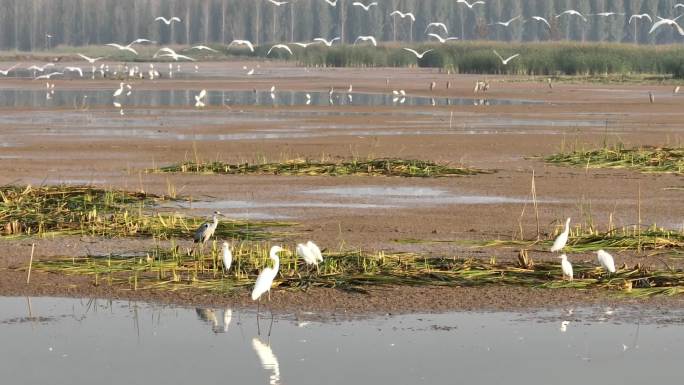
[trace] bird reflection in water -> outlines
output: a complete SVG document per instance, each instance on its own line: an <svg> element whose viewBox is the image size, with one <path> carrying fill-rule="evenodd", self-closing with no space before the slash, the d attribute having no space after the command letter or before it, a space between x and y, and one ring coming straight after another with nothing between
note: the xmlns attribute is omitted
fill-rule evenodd
<svg viewBox="0 0 684 385"><path fill-rule="evenodd" d="M196 312L199 319L209 324L211 328L214 333L224 333L228 332L230 324L232 320L232 310L229 308L224 309L223 311L222 323L219 322L219 318L217 317L217 313L219 310L208 308L195 308Z"/></svg>
<svg viewBox="0 0 684 385"><path fill-rule="evenodd" d="M269 344L267 344L262 341L257 337L252 338L252 345L259 358L259 359L264 370L272 372L269 378L269 384L274 385L280 384L280 372L278 360L274 354Z"/></svg>

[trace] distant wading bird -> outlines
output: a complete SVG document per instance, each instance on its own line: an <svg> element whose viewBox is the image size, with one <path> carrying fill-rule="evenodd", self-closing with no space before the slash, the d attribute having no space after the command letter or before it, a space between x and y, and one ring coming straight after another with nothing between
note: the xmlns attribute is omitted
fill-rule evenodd
<svg viewBox="0 0 684 385"><path fill-rule="evenodd" d="M552 252L556 252L561 250L566 246L568 239L569 235L570 225L571 218L567 218L565 224L564 231L555 239L553 244L550 250Z"/></svg>
<svg viewBox="0 0 684 385"><path fill-rule="evenodd" d="M204 99L206 98L207 94L207 93L206 89L202 89L198 95L194 96L195 102L196 100L195 107L205 107Z"/></svg>
<svg viewBox="0 0 684 385"><path fill-rule="evenodd" d="M597 256L599 263L603 269L604 269L610 273L614 273L617 271L616 270L613 257L608 253L603 250L599 250L598 252L597 250Z"/></svg>
<svg viewBox="0 0 684 385"><path fill-rule="evenodd" d="M214 233L217 227L219 222L218 217L222 214L218 211L214 211L212 218L212 222L205 222L198 228L194 234L193 239L194 243L200 243L204 244L209 240Z"/></svg>
<svg viewBox="0 0 684 385"><path fill-rule="evenodd" d="M232 253L230 249L230 246L228 242L223 242L222 247L222 260L224 269L224 273L227 273L230 269L232 262Z"/></svg>
<svg viewBox="0 0 684 385"><path fill-rule="evenodd" d="M563 277L569 279L571 282L573 279L573 269L572 264L568 261L567 256L564 254L558 257L561 259L561 266L563 274Z"/></svg>
<svg viewBox="0 0 684 385"><path fill-rule="evenodd" d="M259 319L258 321L260 306L260 298L264 293L268 293L269 299L270 301L270 290L274 280L278 273L279 267L279 258L278 253L284 251L280 246L273 246L270 250L269 257L273 262L273 267L264 267L257 277L254 287L251 294L251 299L254 301L258 300L257 319L257 323L259 326Z"/></svg>

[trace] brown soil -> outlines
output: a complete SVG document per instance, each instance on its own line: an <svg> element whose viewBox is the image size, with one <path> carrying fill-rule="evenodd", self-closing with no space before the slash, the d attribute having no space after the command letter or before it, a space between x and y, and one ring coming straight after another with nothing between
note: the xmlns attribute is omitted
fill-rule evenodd
<svg viewBox="0 0 684 385"><path fill-rule="evenodd" d="M476 250L457 243L402 244L396 240L460 240L511 239L518 231L523 204L461 204L446 202L425 205L418 200L397 207L378 209L328 207L332 204L359 203L350 197L324 196L327 207L309 206L322 197L301 192L324 187L354 186L415 187L445 190L453 194L526 198L530 193L531 170L535 169L542 237L548 238L561 219L570 216L576 223L591 219L600 228L606 228L610 214L618 227L638 223L637 196L641 189L641 221L681 229L684 210L684 193L666 188L683 185L681 176L644 174L618 170L589 170L551 166L531 157L553 153L563 145L600 146L605 140L633 145L678 145L684 122L684 96L671 95L672 86L646 85L556 84L551 91L541 79L489 76L492 87L486 98L537 100L544 104L520 105L427 107L371 107L361 106L301 107L209 106L200 112L190 106L166 111L200 117L217 114L214 124L171 123L163 116L146 114L145 109L130 109L124 118L115 111L103 108L74 112L71 107L56 109L54 113L76 113L87 123L90 119L138 119L160 134L152 138L141 137L122 124L123 135L90 134L88 129L64 136L62 131L79 127L54 126L32 119L33 110L7 109L2 113L20 120L0 124L0 184L40 183L44 180L87 180L101 185L166 193L170 183L182 194L201 199L255 202L254 211L284 216L298 222L300 237L287 242L315 239L323 247L336 248L342 244L370 250L417 251L436 254L512 258L518 253L515 249ZM132 82L135 90L173 89L266 90L276 83L278 90L327 91L330 86L345 91L351 82L356 92L385 93L404 88L409 95L430 95L428 83L438 81L434 97L473 97L472 87L478 76L455 76L422 69L305 69L261 63L260 76L245 78L240 63L200 63L201 70L213 74L210 78ZM579 302L614 301L604 293L497 288L393 288L372 290L369 296L314 289L306 293L275 292L273 306L331 311L398 311L539 306ZM146 168L194 158L194 152L204 159L219 159L230 162L257 160L262 153L274 161L296 157L343 159L373 157L418 158L497 170L494 174L455 178L417 179L353 177L205 176L140 173ZM94 286L90 279L35 273L30 286L23 283L26 273L0 270L0 294L95 296L137 298L187 303L233 301L246 303L244 298L225 299L195 292L169 293L132 292ZM148 240L111 240L66 238L39 241L35 258L142 249L150 245ZM294 138L239 140L194 140L199 135L254 133L266 129L284 133L303 126L317 135ZM0 242L0 267L21 267L27 263L31 240ZM56 89L117 89L119 81L56 80ZM678 261L626 252L617 254L617 263L639 263L661 267L665 263L679 265ZM528 203L522 221L525 238L535 238L537 226L532 208ZM43 88L44 83L3 78L0 88ZM259 204L285 201L299 205L262 209ZM344 127L363 127L364 134L348 135ZM392 197L367 197L367 203L381 204ZM659 299L652 303L682 304L678 299ZM572 255L572 260L593 260L593 255ZM648 91L656 92L656 104L649 104ZM550 258L549 253L534 253L533 259ZM393 135L373 134L387 129L396 131ZM194 210L201 215L212 210Z"/></svg>

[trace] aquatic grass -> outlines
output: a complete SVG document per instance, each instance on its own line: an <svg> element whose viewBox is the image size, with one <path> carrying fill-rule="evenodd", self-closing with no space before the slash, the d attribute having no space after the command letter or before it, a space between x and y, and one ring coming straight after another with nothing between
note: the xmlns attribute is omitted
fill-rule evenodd
<svg viewBox="0 0 684 385"><path fill-rule="evenodd" d="M571 151L554 154L545 158L548 163L589 168L605 168L634 170L646 173L672 173L681 174L684 170L684 148L650 147L644 146L627 149L621 143L613 146L606 146L600 149L588 150L579 149Z"/></svg>
<svg viewBox="0 0 684 385"><path fill-rule="evenodd" d="M275 163L254 163L231 164L219 161L208 162L186 161L181 163L148 170L149 172L168 173L189 173L212 174L245 175L294 175L317 176L325 175L330 176L379 176L420 177L424 178L472 175L487 173L492 171L471 168L437 164L433 162L421 160L388 159L356 160L336 163L334 162L316 161L305 159L298 159Z"/></svg>
<svg viewBox="0 0 684 385"><path fill-rule="evenodd" d="M84 186L2 186L0 190L0 220L3 238L12 238L30 236L46 237L60 235L83 235L107 237L151 237L162 239L189 237L206 218L191 217L176 213L158 212L159 204L177 199L146 193L125 191ZM252 222L241 220L222 220L216 230L215 235L219 237L257 240L281 238L289 234L283 230L293 225L292 223L269 221Z"/></svg>
<svg viewBox="0 0 684 385"><path fill-rule="evenodd" d="M563 280L559 263L538 262L527 269L514 262L496 262L496 260L464 259L453 257L430 258L416 254L365 253L360 251L325 252L325 258L318 270L305 265L290 253L281 255L280 273L273 284L279 289L292 290L314 287L333 288L363 293L370 287L393 285L410 286L450 286L471 287L500 285L555 289L562 288L615 290L634 296L672 295L684 292L684 270L650 270L638 265L631 268L624 266L615 274L606 275L602 269L590 264L574 262L576 280L572 281ZM206 256L184 252L177 247L166 249L157 248L143 255L131 256L103 256L37 261L33 263L33 271L92 276L96 284L107 284L127 290L180 290L195 289L235 294L252 287L259 272L269 263L267 244L241 242L234 245L233 266L228 274L224 274L216 244Z"/></svg>

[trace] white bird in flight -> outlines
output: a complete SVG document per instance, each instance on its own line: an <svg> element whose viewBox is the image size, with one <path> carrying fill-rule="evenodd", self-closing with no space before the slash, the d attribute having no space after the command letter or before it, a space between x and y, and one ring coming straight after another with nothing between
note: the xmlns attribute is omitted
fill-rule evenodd
<svg viewBox="0 0 684 385"><path fill-rule="evenodd" d="M684 4L680 3L678 3L674 5L674 9L682 7L680 8L684 8Z"/></svg>
<svg viewBox="0 0 684 385"><path fill-rule="evenodd" d="M615 273L617 271L616 270L613 257L608 253L603 250L598 250L597 253L597 257L601 267L611 273Z"/></svg>
<svg viewBox="0 0 684 385"><path fill-rule="evenodd" d="M284 5L288 3L287 1L281 1L281 2L274 0L267 0L271 3L278 7Z"/></svg>
<svg viewBox="0 0 684 385"><path fill-rule="evenodd" d="M273 281L278 273L280 263L278 253L285 250L279 246L273 246L270 250L269 257L273 262L273 267L265 267L258 275L253 289L251 295L252 300L260 299L263 294L268 292L270 296L270 291Z"/></svg>
<svg viewBox="0 0 684 385"><path fill-rule="evenodd" d="M567 218L565 224L564 231L555 239L553 244L550 250L552 252L556 252L561 250L566 246L568 239L569 235L570 225L571 218Z"/></svg>
<svg viewBox="0 0 684 385"><path fill-rule="evenodd" d="M519 54L515 54L505 59L495 50L492 51L495 53L495 54L501 61L504 66L506 65L512 60L521 55Z"/></svg>
<svg viewBox="0 0 684 385"><path fill-rule="evenodd" d="M177 61L181 59L192 61L196 60L192 58L185 55L183 55L176 53L173 49L166 47L165 47L156 52L153 57L170 57ZM164 54L159 55L159 52L167 52Z"/></svg>
<svg viewBox="0 0 684 385"><path fill-rule="evenodd" d="M291 48L284 44L276 44L271 47L267 53L267 56L271 54L271 52L275 49L281 49L286 51L291 55L293 55Z"/></svg>
<svg viewBox="0 0 684 385"><path fill-rule="evenodd" d="M121 96L124 90L125 83L121 82L119 88L113 93L113 97L117 97Z"/></svg>
<svg viewBox="0 0 684 385"><path fill-rule="evenodd" d="M606 17L614 16L615 15L619 15L618 13L614 12L601 12L599 13L593 14L593 16Z"/></svg>
<svg viewBox="0 0 684 385"><path fill-rule="evenodd" d="M676 21L684 15L680 15L674 19L667 19L660 17L656 17L660 20L654 23L649 31L649 34L654 32L655 30L664 25L669 25L676 28L678 32L680 35L684 35L684 30L679 25Z"/></svg>
<svg viewBox="0 0 684 385"><path fill-rule="evenodd" d="M646 13L642 14L637 14L631 15L629 19L628 24L631 24L633 20L637 19L642 20L640 19L645 18L652 22L652 19L650 15Z"/></svg>
<svg viewBox="0 0 684 385"><path fill-rule="evenodd" d="M230 246L228 242L223 242L222 247L222 260L224 269L224 273L227 273L230 269L232 262L232 252L231 254Z"/></svg>
<svg viewBox="0 0 684 385"><path fill-rule="evenodd" d="M77 55L87 61L88 61L89 64L96 64L94 63L100 60L105 58L103 57L92 58L82 54L78 53Z"/></svg>
<svg viewBox="0 0 684 385"><path fill-rule="evenodd" d="M545 23L549 28L550 30L551 28L551 27L549 23L545 18L538 16L533 16L530 18L536 21Z"/></svg>
<svg viewBox="0 0 684 385"><path fill-rule="evenodd" d="M196 100L195 107L205 107L204 99L206 98L207 94L207 93L206 89L202 89L199 94L194 96L195 102Z"/></svg>
<svg viewBox="0 0 684 385"><path fill-rule="evenodd" d="M293 42L292 44L296 45L303 48L307 48L309 45L316 44L316 42L303 43L301 42Z"/></svg>
<svg viewBox="0 0 684 385"><path fill-rule="evenodd" d="M333 43L337 40L340 40L340 37L336 37L330 40L326 40L326 39L319 37L317 38L312 39L317 42L321 42L322 43L328 47L331 47Z"/></svg>
<svg viewBox="0 0 684 385"><path fill-rule="evenodd" d="M63 75L63 73L61 72L53 72L51 73L39 76L33 79L36 80L47 79L49 80L52 76Z"/></svg>
<svg viewBox="0 0 684 385"><path fill-rule="evenodd" d="M364 41L369 41L374 45L372 46L377 46L377 42L375 38L372 36L358 36L354 43L355 46L359 40Z"/></svg>
<svg viewBox="0 0 684 385"><path fill-rule="evenodd" d="M237 40L233 40L228 46L229 47L236 45L240 46L241 45L245 46L249 48L251 52L254 52L254 46L249 40L245 40L235 39Z"/></svg>
<svg viewBox="0 0 684 385"><path fill-rule="evenodd" d="M438 27L443 29L446 34L448 34L448 30L446 25L444 23L438 22L432 22L428 24L425 30L426 34L431 27Z"/></svg>
<svg viewBox="0 0 684 385"><path fill-rule="evenodd" d="M54 63L46 63L45 65L41 66L33 65L27 68L29 70L37 71L40 72L44 72L47 67L53 67L54 65Z"/></svg>
<svg viewBox="0 0 684 385"><path fill-rule="evenodd" d="M474 9L472 8L476 5L485 5L485 2L481 0L475 1L471 3L469 3L465 0L458 0L457 3L461 3L466 5L469 9Z"/></svg>
<svg viewBox="0 0 684 385"><path fill-rule="evenodd" d="M367 5L357 1L352 3L352 6L357 6L362 8L367 12L369 11L371 7L376 6L379 4L376 2L372 2Z"/></svg>
<svg viewBox="0 0 684 385"><path fill-rule="evenodd" d="M14 65L5 70L0 70L0 74L4 75L2 76L7 76L9 73L11 71L19 65L20 64L14 64Z"/></svg>
<svg viewBox="0 0 684 385"><path fill-rule="evenodd" d="M161 16L156 18L155 17L155 21L161 21L168 25L172 24L173 21L181 23L181 19L175 16L170 18L171 19L165 19L167 18Z"/></svg>
<svg viewBox="0 0 684 385"><path fill-rule="evenodd" d="M212 52L218 52L218 51L214 49L204 45L198 45L190 48L190 49L205 50Z"/></svg>
<svg viewBox="0 0 684 385"><path fill-rule="evenodd" d="M81 68L79 67L71 66L67 66L66 68L65 66L65 71L74 72L78 72L80 77L83 77L83 72Z"/></svg>
<svg viewBox="0 0 684 385"><path fill-rule="evenodd" d="M138 52L134 49L131 47L132 43L126 46L123 46L119 44L115 43L109 43L105 45L108 46L110 46L118 49L124 51L128 51L136 55L138 55Z"/></svg>
<svg viewBox="0 0 684 385"><path fill-rule="evenodd" d="M333 0L335 1L329 0L325 0L327 4L328 4L333 7L336 7L337 3L338 0Z"/></svg>
<svg viewBox="0 0 684 385"><path fill-rule="evenodd" d="M571 282L573 279L573 269L572 264L568 261L567 257L568 256L564 254L558 257L561 259L561 266L564 278L568 278Z"/></svg>
<svg viewBox="0 0 684 385"><path fill-rule="evenodd" d="M418 59L422 59L425 55L426 54L432 51L433 51L433 49L429 49L421 53L417 52L417 51L410 48L403 48L405 51L413 53Z"/></svg>
<svg viewBox="0 0 684 385"><path fill-rule="evenodd" d="M512 22L520 18L521 16L519 15L515 17L508 20L509 21L501 22L503 21L496 22L493 24L500 25L505 27L509 27Z"/></svg>
<svg viewBox="0 0 684 385"><path fill-rule="evenodd" d="M430 33L427 35L436 38L442 44L443 44L450 40L457 40L460 38L456 37L450 37L444 38L437 34L431 33Z"/></svg>
<svg viewBox="0 0 684 385"><path fill-rule="evenodd" d="M581 14L580 12L570 9L572 10L567 10L555 16L555 18L559 18L564 15L571 15L578 16L583 19L583 21L587 22L587 21L586 17Z"/></svg>
<svg viewBox="0 0 684 385"><path fill-rule="evenodd" d="M409 12L404 13L398 10L394 10L390 15L391 16L397 15L401 17L402 19L408 17L413 21L411 22L415 22L416 19L413 13Z"/></svg>

